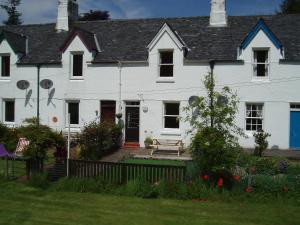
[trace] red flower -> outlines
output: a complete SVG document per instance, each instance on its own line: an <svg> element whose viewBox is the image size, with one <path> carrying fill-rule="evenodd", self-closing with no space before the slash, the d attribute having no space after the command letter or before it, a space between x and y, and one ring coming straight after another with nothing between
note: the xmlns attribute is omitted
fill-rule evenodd
<svg viewBox="0 0 300 225"><path fill-rule="evenodd" d="M251 187L247 187L245 190L246 193L252 193L253 192L253 188Z"/></svg>
<svg viewBox="0 0 300 225"><path fill-rule="evenodd" d="M218 183L218 187L222 188L221 187L223 186L224 182L223 178L219 178L217 185Z"/></svg>
<svg viewBox="0 0 300 225"><path fill-rule="evenodd" d="M233 179L238 182L240 182L241 178L239 175L235 175L237 176L233 176Z"/></svg>
<svg viewBox="0 0 300 225"><path fill-rule="evenodd" d="M208 181L209 179L209 175L203 175L202 178L203 180Z"/></svg>

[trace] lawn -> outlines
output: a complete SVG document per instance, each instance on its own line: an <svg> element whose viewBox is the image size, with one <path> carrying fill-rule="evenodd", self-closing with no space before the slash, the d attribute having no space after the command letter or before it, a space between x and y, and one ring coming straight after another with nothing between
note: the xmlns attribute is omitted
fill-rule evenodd
<svg viewBox="0 0 300 225"><path fill-rule="evenodd" d="M296 203L272 202L259 203L235 202L218 202L214 201L200 202L169 200L157 199L159 200L148 200L96 194L87 194L43 191L17 183L4 183L0 181L0 225L42 225L53 224L85 225L101 224L134 225L167 224L190 225L196 224L217 225L277 225L281 224L288 225L292 225L299 224L300 218L299 208Z"/></svg>
<svg viewBox="0 0 300 225"><path fill-rule="evenodd" d="M162 160L144 159L128 159L121 162L132 164L136 164L151 165L160 165L177 166L185 166L185 162L181 161L173 160Z"/></svg>

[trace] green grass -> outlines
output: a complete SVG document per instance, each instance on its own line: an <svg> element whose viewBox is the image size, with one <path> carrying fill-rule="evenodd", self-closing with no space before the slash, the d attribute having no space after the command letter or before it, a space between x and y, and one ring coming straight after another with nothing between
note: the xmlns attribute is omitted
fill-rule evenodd
<svg viewBox="0 0 300 225"><path fill-rule="evenodd" d="M185 166L185 162L181 161L171 160L162 160L144 159L128 159L123 161L124 163L133 164L153 165L160 165L177 166Z"/></svg>
<svg viewBox="0 0 300 225"><path fill-rule="evenodd" d="M202 202L183 201L159 199L157 200L148 200L96 194L89 194L43 191L36 189L17 183L5 183L0 181L0 224L7 225L59 225L95 225L102 224L109 225L113 224L120 225L150 225L154 224L161 225L165 224L178 225L256 225L292 225L299 224L300 218L299 207L296 202L291 204L279 202L250 203L246 201L240 202L235 201L231 202L212 201Z"/></svg>

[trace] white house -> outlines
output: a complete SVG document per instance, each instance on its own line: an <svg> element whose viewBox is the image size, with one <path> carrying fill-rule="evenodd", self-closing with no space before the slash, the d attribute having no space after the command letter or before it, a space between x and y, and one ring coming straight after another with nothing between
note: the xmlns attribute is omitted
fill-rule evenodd
<svg viewBox="0 0 300 225"><path fill-rule="evenodd" d="M253 132L260 128L272 134L270 138L270 146L282 149L300 149L300 15L242 16L226 16L225 0L212 0L211 17L168 18L150 19L116 20L85 22L76 21L78 14L78 3L74 0L59 0L57 22L53 24L43 24L0 27L0 97L1 103L0 118L3 123L12 126L19 126L24 119L39 115L42 122L58 130L65 130L67 125L67 113L71 114L72 131L79 131L84 124L96 119L107 120L114 120L117 113L122 113L122 117L125 122L124 141L143 145L144 139L148 136L172 139L183 139L188 143L187 131L190 124L176 120L178 116L184 117L183 107L187 105L190 96L204 95L202 80L210 70L210 64L214 62L214 72L218 90L226 85L237 91L240 101L237 123L250 136L239 140L243 147L254 147Z"/></svg>

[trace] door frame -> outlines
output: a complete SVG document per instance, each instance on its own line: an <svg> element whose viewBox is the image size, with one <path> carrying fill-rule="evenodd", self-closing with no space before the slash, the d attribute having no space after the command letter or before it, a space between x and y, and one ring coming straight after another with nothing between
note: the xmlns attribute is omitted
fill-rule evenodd
<svg viewBox="0 0 300 225"><path fill-rule="evenodd" d="M127 124L126 117L126 113L127 107L130 108L139 108L139 138L138 136L139 140L139 144L141 140L141 132L140 134L141 128L141 103L140 105L141 101L139 100L125 100L124 103L124 121L125 119L124 124L124 141L126 144L126 122ZM127 103L138 103L138 105L127 105Z"/></svg>

